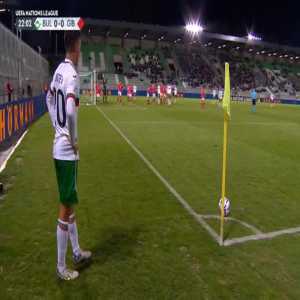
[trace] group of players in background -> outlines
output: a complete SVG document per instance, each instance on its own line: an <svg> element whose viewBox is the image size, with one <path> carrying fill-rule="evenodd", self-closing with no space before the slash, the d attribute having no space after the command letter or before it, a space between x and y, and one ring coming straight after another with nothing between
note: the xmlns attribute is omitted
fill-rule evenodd
<svg viewBox="0 0 300 300"><path fill-rule="evenodd" d="M161 105L167 105L169 106L176 103L176 99L177 99L179 95L177 86L169 84L157 83L159 84L150 84L146 91L147 104L155 103ZM116 87L117 89L117 104L123 104L127 96L127 103L134 103L138 94L138 89L136 85L130 84L125 85L121 82L119 82ZM269 102L273 107L277 102L273 94L270 94L269 98L261 99L255 89L252 89L249 94L252 103L251 110L252 112L256 112L256 106L257 102ZM103 84L101 86L98 82L96 85L96 92L97 100L102 98L104 103L107 102L107 98L109 94L107 87L106 81L103 80ZM215 100L220 105L221 105L223 98L224 93L222 89L213 89L210 96L211 100ZM207 92L204 86L201 86L199 90L200 106L203 110L205 108L207 96ZM239 97L235 96L233 100L237 102L245 102L248 97ZM145 96L143 93L141 96Z"/></svg>
<svg viewBox="0 0 300 300"><path fill-rule="evenodd" d="M165 85L161 83L162 84L155 85L157 84L151 84L147 89L146 94L147 100L147 104L155 103L159 104L163 104L170 105L176 102L176 100L178 93L176 85ZM127 99L129 103L134 101L136 99L137 93L137 87L138 86L129 84L125 87L120 81L117 86L118 95L117 98L117 103L122 103L123 101L123 95L127 93Z"/></svg>
<svg viewBox="0 0 300 300"><path fill-rule="evenodd" d="M162 84L151 84L147 89L146 94L147 100L147 104L155 103L160 104L171 105L175 103L178 96L178 90L176 85L166 85ZM127 96L128 103L132 103L136 100L138 89L136 85L128 84L126 87L121 81L117 85L117 103L121 105ZM96 85L96 91L97 101L103 97L103 102L107 102L107 97L109 93L106 87L102 87L98 82Z"/></svg>
<svg viewBox="0 0 300 300"><path fill-rule="evenodd" d="M152 84L148 87L147 92L147 102L148 104L153 103L170 105L174 103L176 103L176 99L178 95L177 85L166 85L162 84L154 85L156 84Z"/></svg>

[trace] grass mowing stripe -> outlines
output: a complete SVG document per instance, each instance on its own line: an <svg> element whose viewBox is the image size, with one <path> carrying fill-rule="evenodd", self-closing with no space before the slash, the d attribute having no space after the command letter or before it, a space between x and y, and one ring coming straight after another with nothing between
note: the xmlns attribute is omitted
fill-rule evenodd
<svg viewBox="0 0 300 300"><path fill-rule="evenodd" d="M213 239L221 245L222 244L219 236L202 217L193 210L193 209L185 200L170 184L157 170L150 162L142 153L127 137L120 129L105 113L102 109L97 106L97 109L110 124L121 136L128 144L138 155L144 162L149 168L160 180L174 196L191 216L193 216L196 221L204 228L206 229L209 234L213 237Z"/></svg>

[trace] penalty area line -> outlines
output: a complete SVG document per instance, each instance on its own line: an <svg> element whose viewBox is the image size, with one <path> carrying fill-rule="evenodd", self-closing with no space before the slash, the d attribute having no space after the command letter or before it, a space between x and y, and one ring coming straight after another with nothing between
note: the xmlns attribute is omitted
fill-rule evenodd
<svg viewBox="0 0 300 300"><path fill-rule="evenodd" d="M103 116L108 122L117 132L127 143L136 153L147 166L158 178L165 186L189 214L203 227L218 244L221 244L220 237L210 225L205 221L203 217L196 212L194 210L178 192L171 185L159 172L152 164L144 155L129 139L121 130L108 116L102 109L97 106L97 109Z"/></svg>

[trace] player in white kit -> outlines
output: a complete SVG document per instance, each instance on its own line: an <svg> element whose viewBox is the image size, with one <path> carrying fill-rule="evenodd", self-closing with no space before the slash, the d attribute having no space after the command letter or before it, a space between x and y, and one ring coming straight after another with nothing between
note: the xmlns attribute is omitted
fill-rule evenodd
<svg viewBox="0 0 300 300"><path fill-rule="evenodd" d="M79 98L80 86L79 77L76 68L79 59L81 42L80 39L80 32L74 32L70 31L65 34L65 38L66 58L57 68L53 77L47 97L47 104L49 113L55 132L55 136L53 146L53 155L57 179L60 198L60 203L57 230L57 273L58 277L64 280L72 280L78 277L79 273L66 267L66 255L68 243L69 238L72 246L74 264L85 262L91 257L91 252L82 250L79 245L78 238L78 234L74 211L74 205L78 203L77 188L77 169L79 157L77 122L77 116L79 104Z"/></svg>
<svg viewBox="0 0 300 300"><path fill-rule="evenodd" d="M167 85L167 104L170 106L172 103L172 87L169 83L169 85Z"/></svg>
<svg viewBox="0 0 300 300"><path fill-rule="evenodd" d="M133 100L136 100L137 92L137 87L135 84L133 87Z"/></svg>
<svg viewBox="0 0 300 300"><path fill-rule="evenodd" d="M217 99L217 92L215 88L214 87L212 95L212 99L215 100Z"/></svg>
<svg viewBox="0 0 300 300"><path fill-rule="evenodd" d="M173 102L176 103L176 99L178 94L177 86L175 84L173 87L173 96L174 94Z"/></svg>
<svg viewBox="0 0 300 300"><path fill-rule="evenodd" d="M158 83L157 88L157 103L160 104L161 102L161 87Z"/></svg>
<svg viewBox="0 0 300 300"><path fill-rule="evenodd" d="M223 90L221 89L219 89L218 94L218 105L220 106L222 104L223 96Z"/></svg>

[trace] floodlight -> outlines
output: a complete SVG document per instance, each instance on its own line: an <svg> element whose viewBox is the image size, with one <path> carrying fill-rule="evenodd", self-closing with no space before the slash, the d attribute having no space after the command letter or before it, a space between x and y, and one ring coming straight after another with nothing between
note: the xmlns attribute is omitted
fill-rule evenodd
<svg viewBox="0 0 300 300"><path fill-rule="evenodd" d="M249 41L260 41L263 39L259 37L252 33L248 33L248 36L247 37Z"/></svg>
<svg viewBox="0 0 300 300"><path fill-rule="evenodd" d="M197 22L189 22L185 27L186 31L190 33L195 35L196 34L202 33L201 32L205 29Z"/></svg>

